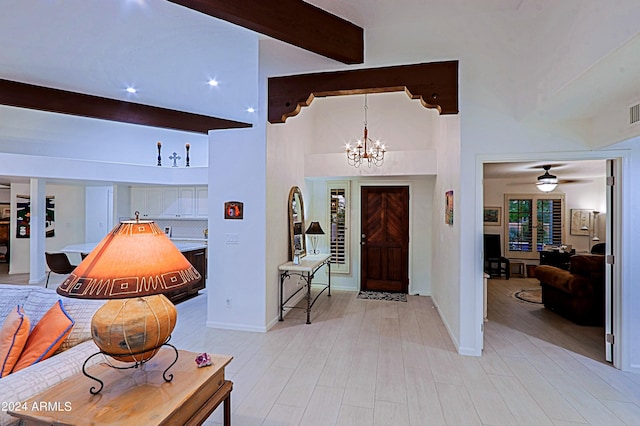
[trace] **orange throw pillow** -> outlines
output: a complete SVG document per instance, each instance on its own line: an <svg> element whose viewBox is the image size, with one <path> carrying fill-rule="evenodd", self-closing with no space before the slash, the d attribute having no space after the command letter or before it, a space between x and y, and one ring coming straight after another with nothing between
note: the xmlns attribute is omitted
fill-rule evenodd
<svg viewBox="0 0 640 426"><path fill-rule="evenodd" d="M51 356L67 337L71 331L75 322L65 311L61 300L58 300L40 320L32 330L20 357L14 368L13 373L32 365Z"/></svg>
<svg viewBox="0 0 640 426"><path fill-rule="evenodd" d="M25 315L23 309L18 305L15 309L11 311L5 320L0 331L0 378L9 375L18 361L29 336L30 324L29 318Z"/></svg>

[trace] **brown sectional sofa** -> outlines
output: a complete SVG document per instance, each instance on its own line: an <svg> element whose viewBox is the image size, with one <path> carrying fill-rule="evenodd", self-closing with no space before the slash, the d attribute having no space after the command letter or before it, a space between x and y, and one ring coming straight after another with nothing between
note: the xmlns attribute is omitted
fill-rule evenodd
<svg viewBox="0 0 640 426"><path fill-rule="evenodd" d="M602 326L604 322L604 310L605 256L598 254L583 254L571 256L569 271L547 265L538 266L535 271L535 276L540 281L542 288L542 300L545 307L567 318L580 325L597 326Z"/></svg>

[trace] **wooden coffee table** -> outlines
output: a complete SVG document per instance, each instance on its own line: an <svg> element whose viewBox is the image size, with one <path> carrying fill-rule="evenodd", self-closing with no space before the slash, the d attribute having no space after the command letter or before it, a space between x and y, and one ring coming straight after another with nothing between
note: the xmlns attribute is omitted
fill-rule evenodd
<svg viewBox="0 0 640 426"><path fill-rule="evenodd" d="M222 355L211 355L212 365L199 369L195 363L196 353L180 350L178 362L170 368L167 374L173 374L173 380L167 383L163 378L163 372L176 356L172 348L162 348L156 356L140 368L120 370L101 364L88 368L88 373L104 381L104 387L98 395L91 395L89 388L98 384L81 373L73 376L26 401L17 409L8 413L24 420L27 425L86 425L201 425L219 405L224 401L224 425L230 425L230 397L233 382L225 380L224 369L233 357Z"/></svg>

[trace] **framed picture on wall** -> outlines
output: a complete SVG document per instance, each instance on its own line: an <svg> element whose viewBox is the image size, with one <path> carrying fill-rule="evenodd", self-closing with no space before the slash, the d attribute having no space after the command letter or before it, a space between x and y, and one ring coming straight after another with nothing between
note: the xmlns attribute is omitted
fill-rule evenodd
<svg viewBox="0 0 640 426"><path fill-rule="evenodd" d="M243 203L238 201L229 201L224 203L224 210L225 208L224 217L226 219L238 219L243 220Z"/></svg>
<svg viewBox="0 0 640 426"><path fill-rule="evenodd" d="M581 209L571 209L570 232L571 235L578 235L589 236L590 234L592 224L591 223L591 210Z"/></svg>
<svg viewBox="0 0 640 426"><path fill-rule="evenodd" d="M453 190L452 190L445 192L445 223L449 225L453 225L454 215L454 207Z"/></svg>
<svg viewBox="0 0 640 426"><path fill-rule="evenodd" d="M501 226L501 213L502 207L484 207L483 218L484 225L495 226Z"/></svg>

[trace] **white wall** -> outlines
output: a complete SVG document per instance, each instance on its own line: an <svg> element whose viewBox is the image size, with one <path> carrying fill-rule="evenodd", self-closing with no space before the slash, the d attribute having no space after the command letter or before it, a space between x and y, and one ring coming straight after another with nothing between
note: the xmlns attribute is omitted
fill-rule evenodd
<svg viewBox="0 0 640 426"><path fill-rule="evenodd" d="M238 36L234 41L234 48L243 50L245 62L239 67L237 77L242 83L245 90L250 90L255 98L252 104L258 106L256 115L252 117L253 128L211 131L209 135L210 150L209 155L208 197L209 217L208 225L209 235L209 255L207 288L208 298L207 326L252 331L266 331L267 269L266 263L268 214L267 207L267 193L266 106L266 95L260 92L260 82L258 64L258 43L254 36ZM240 220L224 220L224 204L227 200L244 202L244 218ZM237 239L238 244L227 244L227 235Z"/></svg>
<svg viewBox="0 0 640 426"><path fill-rule="evenodd" d="M85 188L85 242L100 242L114 226L113 216L114 202L114 191L112 186L93 186Z"/></svg>
<svg viewBox="0 0 640 426"><path fill-rule="evenodd" d="M461 213L463 196L458 178L461 166L460 161L460 116L447 116L440 119L433 132L436 136L438 169L434 192L434 211L431 222L433 233L431 260L433 266L432 279L432 295L434 303L438 306L441 316L454 343L459 347L461 322L460 318L461 312L470 310L473 304L462 305L461 290L458 284L460 279L460 269L463 262L460 258ZM453 226L445 223L445 207L446 201L445 192L453 190L454 208Z"/></svg>
<svg viewBox="0 0 640 426"><path fill-rule="evenodd" d="M393 92L367 95L369 137L374 140L379 140L387 146L387 151L383 167L368 167L364 165L358 168L348 165L344 151L345 144L349 142L354 145L357 140L363 138L364 118L364 95L341 96L315 99L309 107L303 108L299 116L287 120L287 124L291 121L311 115L313 130L312 138L302 139L298 142L305 144L304 173L306 177L349 176L369 176L436 175L436 156L432 129L438 118L437 111L424 108L418 100L412 100L403 92Z"/></svg>
<svg viewBox="0 0 640 426"><path fill-rule="evenodd" d="M261 125L256 128L218 131L211 134L210 176L209 187L209 219L208 224L209 234L208 309L207 326L252 331L266 331L265 321L266 299L265 255L267 226L265 168L265 130ZM244 202L244 218L240 220L224 220L224 204L227 200ZM226 244L228 235L237 237L238 244ZM230 158L237 158L242 161L233 162Z"/></svg>
<svg viewBox="0 0 640 426"><path fill-rule="evenodd" d="M135 125L11 107L0 105L0 114L3 118L0 128L0 153L17 153L55 158L78 159L140 165L157 166L157 142L162 141L161 154L163 166L168 167L172 164L168 158L175 150L182 158L179 166L184 167L186 156L186 143L190 143L190 162L192 167L203 167L208 165L208 144L207 135Z"/></svg>
<svg viewBox="0 0 640 426"><path fill-rule="evenodd" d="M278 318L279 278L277 266L290 260L289 247L289 227L288 198L291 188L297 186L302 191L306 222L313 219L314 215L309 211L314 202L312 194L312 188L304 178L305 165L303 160L306 146L305 141L312 140L313 136L312 116L304 114L288 119L286 125L278 124L267 126L267 200L268 222L266 255L267 267L267 302L266 320L267 326L271 327ZM292 277L284 282L284 291L285 297L297 289L303 282Z"/></svg>
<svg viewBox="0 0 640 426"><path fill-rule="evenodd" d="M67 245L84 241L84 233L85 213L84 209L85 201L84 187L80 186L67 185L47 184L45 188L47 196L55 196L55 237L45 238L45 251L58 251ZM30 184L12 184L12 194L11 245L10 274L30 272L30 239L24 238L16 238L15 232L16 228L15 210L16 195L30 195ZM44 270L40 272L32 271L36 274L43 274ZM41 254L44 260L44 250Z"/></svg>
<svg viewBox="0 0 640 426"><path fill-rule="evenodd" d="M10 203L11 199L11 197L10 188L0 188L0 203L6 203L6 204Z"/></svg>

